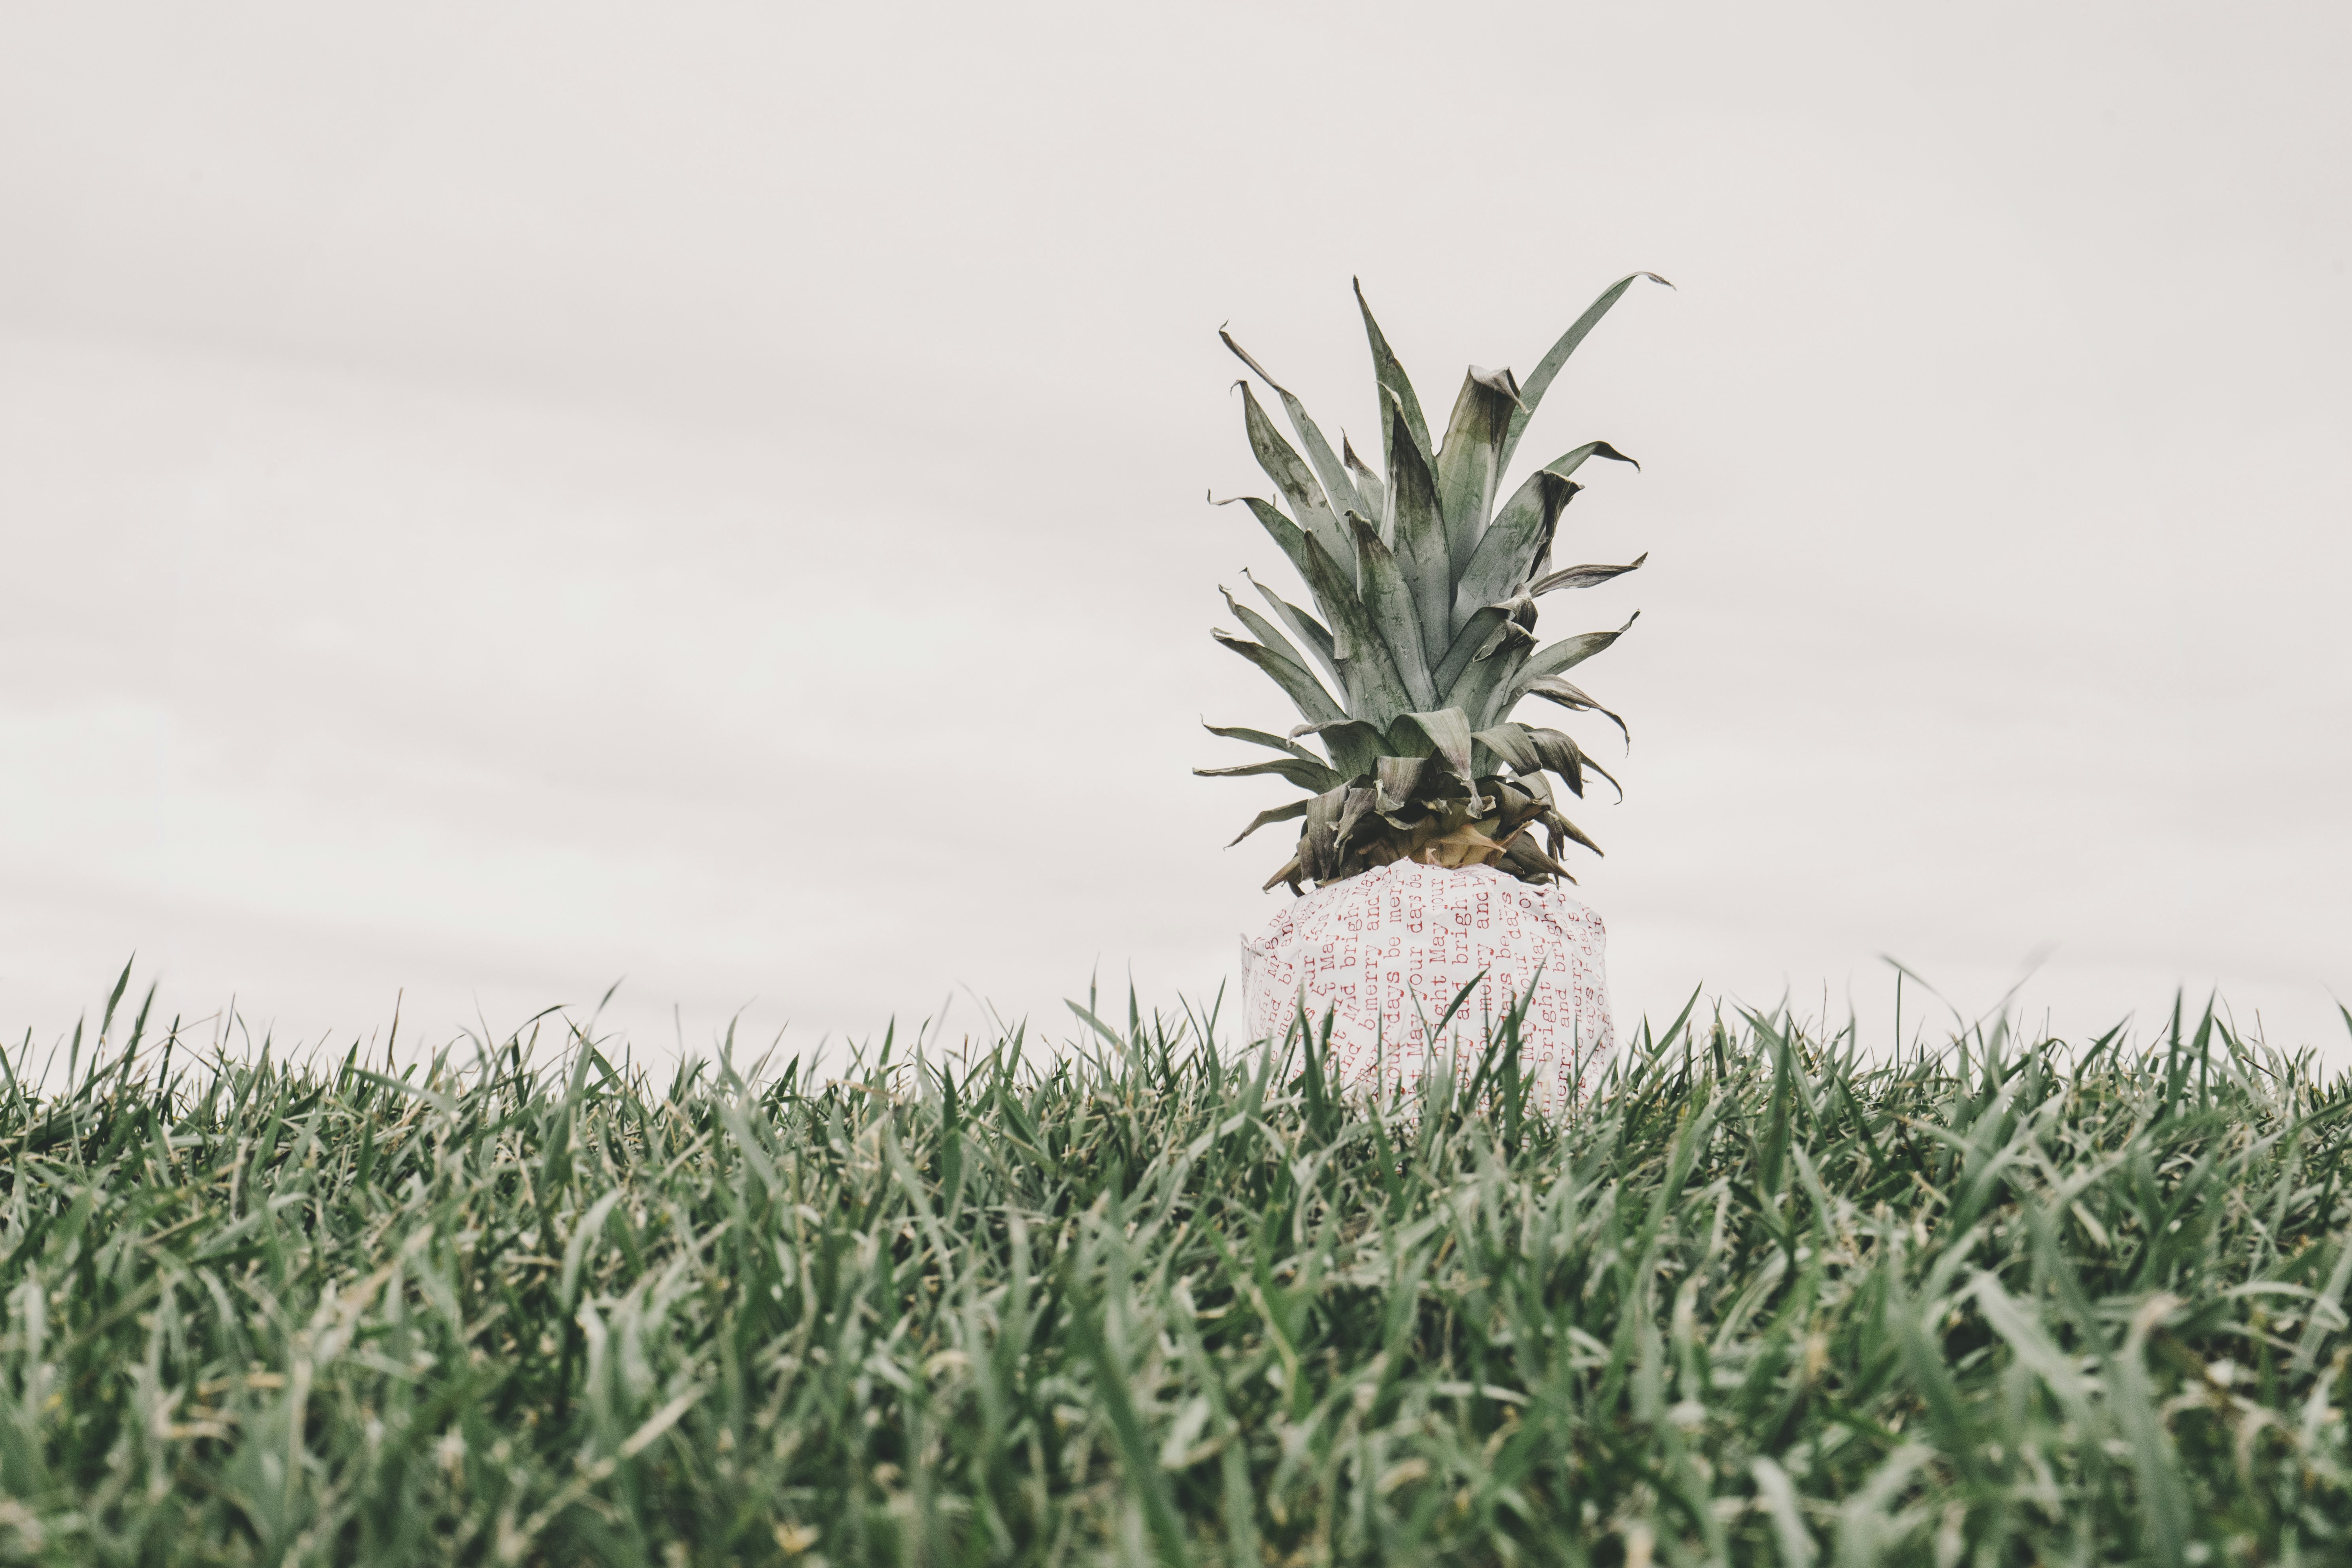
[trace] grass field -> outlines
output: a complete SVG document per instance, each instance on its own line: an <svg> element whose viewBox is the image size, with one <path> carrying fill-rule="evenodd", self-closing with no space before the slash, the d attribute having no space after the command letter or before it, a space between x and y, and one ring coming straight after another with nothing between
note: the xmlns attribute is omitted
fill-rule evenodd
<svg viewBox="0 0 2352 1568"><path fill-rule="evenodd" d="M1635 1040L1597 1104L1560 1128L1519 1114L1508 1033L1481 1061L1468 1112L1441 1093L1417 1117L1335 1098L1311 1050L1219 1052L1190 1016L1091 1027L1078 1050L997 1040L947 1063L877 1047L835 1079L700 1068L653 1084L557 1019L394 1073L388 1060L203 1061L132 1001L75 1048L61 1089L32 1092L28 1043L0 1100L8 1186L0 1219L0 1557L65 1563L2316 1563L2352 1561L2351 1334L2352 1084L2198 1019L2072 1047L1979 1029L1942 1051L1875 1061L1778 1018L1707 1019Z"/></svg>

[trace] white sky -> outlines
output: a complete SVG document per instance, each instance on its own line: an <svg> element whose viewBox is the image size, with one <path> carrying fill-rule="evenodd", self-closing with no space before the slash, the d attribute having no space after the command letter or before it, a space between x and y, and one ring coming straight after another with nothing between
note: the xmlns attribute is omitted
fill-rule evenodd
<svg viewBox="0 0 2352 1568"><path fill-rule="evenodd" d="M1348 285L1359 274L1427 403L1446 406L1468 361L1526 370L1596 291L1635 268L1675 280L1624 300L1545 402L1520 467L1600 436L1645 464L1591 477L1559 558L1652 561L1620 584L1547 601L1547 636L1643 618L1580 679L1633 725L1630 756L1582 728L1630 795L1575 814L1609 850L1581 886L1610 924L1620 1018L1672 1015L1690 990L1890 1024L1892 952L1973 1014L2033 969L2022 1005L2079 1031L2219 984L2242 1022L2341 1053L2333 993L2352 998L2352 655L2345 650L2352 334L2352 14L2338 6L723 6L486 5L9 6L0 29L0 1028L57 1038L136 950L171 1012L243 1011L301 1041L379 1029L401 990L420 1039L622 988L613 1014L646 1051L708 1044L729 1015L794 1044L919 1019L963 986L1059 1034L1092 969L1159 1002L1213 988L1282 894L1259 895L1282 833L1218 847L1286 785L1188 775L1247 755L1196 724L1292 722L1275 689L1205 637L1244 565L1287 579L1246 518L1200 498L1265 489L1245 450L1221 321L1332 426L1370 439L1370 372Z"/></svg>

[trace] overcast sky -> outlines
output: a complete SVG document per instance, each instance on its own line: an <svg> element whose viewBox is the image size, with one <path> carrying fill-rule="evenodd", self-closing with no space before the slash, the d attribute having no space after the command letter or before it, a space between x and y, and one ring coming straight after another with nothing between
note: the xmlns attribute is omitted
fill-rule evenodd
<svg viewBox="0 0 2352 1568"><path fill-rule="evenodd" d="M136 951L169 1013L242 1012L303 1042L380 1030L399 994L419 1040L601 994L643 1051L706 1046L728 1017L801 1047L986 999L1059 1032L1091 971L1166 1005L1235 973L1236 938L1273 915L1279 832L1219 847L1284 785L1190 776L1244 752L1198 723L1288 724L1279 694L1207 637L1243 567L1287 580L1248 518L1202 496L1257 491L1221 322L1332 426L1375 447L1369 363L1348 282L1358 275L1426 402L1447 406L1467 363L1526 370L1600 289L1639 268L1676 283L1628 295L1544 403L1520 465L1601 437L1644 465L1586 477L1559 559L1651 563L1608 587L1547 600L1545 635L1643 619L1579 678L1633 729L1581 735L1628 787L1575 814L1609 853L1579 870L1609 929L1620 1025L1710 995L1861 1016L1866 1040L1889 1036L1893 953L1973 1016L2022 979L2021 1006L2076 1032L2221 987L2242 1025L2342 1053L2333 994L2352 998L2352 13L2335 5L1609 6L433 5L7 6L0 30L0 1028L57 1038Z"/></svg>

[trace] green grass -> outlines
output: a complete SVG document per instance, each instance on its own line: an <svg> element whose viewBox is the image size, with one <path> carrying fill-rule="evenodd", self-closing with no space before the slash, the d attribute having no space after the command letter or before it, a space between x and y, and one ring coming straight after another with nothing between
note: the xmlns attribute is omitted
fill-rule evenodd
<svg viewBox="0 0 2352 1568"><path fill-rule="evenodd" d="M2352 1556L2352 1456L2347 1436L2352 1084L2202 1020L2072 1048L1990 1030L1889 1063L1774 1016L1643 1033L1596 1104L1563 1129L1517 1112L1507 1039L1487 1058L1471 1112L1439 1098L1416 1118L1336 1100L1311 1054L1208 1050L1196 1023L1138 1017L1057 1052L1003 1039L946 1064L876 1051L835 1079L689 1069L661 1088L549 1019L542 1072L525 1036L393 1073L386 1058L196 1063L187 1041L114 1010L60 1090L28 1090L29 1043L0 1100L8 1190L0 1211L0 1556L63 1563L1438 1562L1835 1563L2324 1563Z"/></svg>

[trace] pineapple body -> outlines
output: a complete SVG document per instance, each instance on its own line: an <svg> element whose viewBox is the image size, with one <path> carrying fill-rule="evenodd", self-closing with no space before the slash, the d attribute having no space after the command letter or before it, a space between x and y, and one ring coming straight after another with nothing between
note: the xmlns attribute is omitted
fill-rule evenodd
<svg viewBox="0 0 2352 1568"><path fill-rule="evenodd" d="M1557 885L1535 885L1493 866L1447 867L1402 859L1308 892L1282 909L1256 942L1243 941L1244 1019L1250 1039L1281 1042L1302 1016L1318 1040L1328 1019L1328 1064L1335 1079L1357 1091L1401 1089L1410 1106L1424 1074L1452 1074L1467 1086L1489 1042L1521 1002L1519 1071L1529 1087L1528 1109L1557 1118L1585 1100L1615 1050L1606 985L1604 930L1600 917Z"/></svg>
<svg viewBox="0 0 2352 1568"><path fill-rule="evenodd" d="M1212 634L1272 679L1302 721L1286 731L1209 724L1210 732L1262 749L1261 761L1195 771L1212 776L1282 779L1305 795L1259 812L1234 842L1274 824L1297 822L1295 847L1264 886L1286 885L1297 899L1244 952L1247 1022L1252 1039L1281 1039L1302 1007L1312 1028L1330 1019L1333 1068L1343 1085L1414 1084L1462 1048L1471 1074L1491 1033L1532 992L1518 1034L1534 1103L1555 1115L1577 1102L1612 1047L1598 917L1563 892L1568 846L1599 848L1565 814L1552 781L1580 801L1591 777L1616 782L1571 735L1515 716L1529 700L1606 721L1629 737L1622 721L1567 675L1615 643L1633 622L1546 643L1537 636L1539 601L1617 582L1645 562L1555 566L1552 552L1589 460L1633 461L1605 440L1585 441L1510 484L1506 477L1530 417L1578 345L1640 277L1635 273L1603 291L1522 380L1510 371L1468 368L1441 440L1358 289L1377 385L1379 472L1341 436L1337 451L1302 405L1227 335L1224 342L1283 406L1297 445L1282 436L1247 379L1241 383L1244 434L1276 495L1239 500L1297 571L1311 603L1301 605L1251 577L1264 612L1225 590L1226 606L1250 635ZM1429 1031L1473 981L1476 987L1433 1041Z"/></svg>

